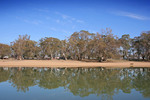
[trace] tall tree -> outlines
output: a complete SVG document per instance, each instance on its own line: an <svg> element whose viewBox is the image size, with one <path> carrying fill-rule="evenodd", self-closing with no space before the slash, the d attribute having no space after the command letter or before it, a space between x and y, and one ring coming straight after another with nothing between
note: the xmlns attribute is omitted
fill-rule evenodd
<svg viewBox="0 0 150 100"><path fill-rule="evenodd" d="M89 59L93 58L92 59L96 56L96 54L95 50L97 46L95 38L95 34L93 33L92 32L89 36L88 43L86 50L86 55L88 58Z"/></svg>
<svg viewBox="0 0 150 100"><path fill-rule="evenodd" d="M69 41L69 45L70 55L72 59L79 59L78 55L79 57L79 47L78 49L79 41L78 43L79 39L79 33L77 32L75 32L70 36Z"/></svg>
<svg viewBox="0 0 150 100"><path fill-rule="evenodd" d="M37 42L31 40L27 40L25 43L25 47L23 56L26 58L31 58L29 57L33 58L38 56L38 49Z"/></svg>
<svg viewBox="0 0 150 100"><path fill-rule="evenodd" d="M136 53L137 58L138 56L138 60L140 60L141 50L141 44L140 40L141 42L140 37L134 37L133 43Z"/></svg>
<svg viewBox="0 0 150 100"><path fill-rule="evenodd" d="M138 59L139 61L141 56L142 57L144 61L145 59L150 60L150 32L148 31L149 32L144 32L139 36L134 38L133 41L133 46L135 50L138 57Z"/></svg>
<svg viewBox="0 0 150 100"><path fill-rule="evenodd" d="M96 42L92 45L96 45L95 48L96 57L99 61L100 63L102 61L104 56L105 56L105 53L106 45L101 34L97 33L94 39L94 42Z"/></svg>
<svg viewBox="0 0 150 100"><path fill-rule="evenodd" d="M67 41L68 40L62 40L61 43L61 51L62 55L65 59L66 61L67 59L67 58L69 55L69 45Z"/></svg>
<svg viewBox="0 0 150 100"><path fill-rule="evenodd" d="M87 51L88 43L90 39L91 38L89 38L92 34L87 31L83 30L79 31L81 32L74 32L69 39L69 45L70 43L72 53L74 53L74 58L80 60L81 60L87 56L87 52L85 51Z"/></svg>
<svg viewBox="0 0 150 100"><path fill-rule="evenodd" d="M42 38L40 41L40 47L42 51L43 56L44 55L47 55L51 57L52 60L54 58L52 57L58 56L59 53L60 55L60 43L61 43L59 39L51 37L48 38L47 36L46 38Z"/></svg>
<svg viewBox="0 0 150 100"><path fill-rule="evenodd" d="M121 46L122 50L123 48L122 53L123 55L123 59L128 58L129 54L128 56L128 51L130 48L130 40L131 42L130 35L129 34L125 34L121 36L123 37L120 38Z"/></svg>
<svg viewBox="0 0 150 100"><path fill-rule="evenodd" d="M102 50L100 50L101 52L101 58L102 56L104 61L105 60L109 58L113 58L117 56L118 54L119 43L118 42L118 37L113 35L112 33L112 29L108 28L105 29L107 30L103 30L101 35L101 39L100 40L102 44L101 45Z"/></svg>
<svg viewBox="0 0 150 100"><path fill-rule="evenodd" d="M30 36L26 35L21 35L23 36L19 35L19 38L16 40L12 42L11 41L12 50L14 51L15 55L19 61L20 60L23 58L23 53L24 55L25 49L26 41L30 40Z"/></svg>
<svg viewBox="0 0 150 100"><path fill-rule="evenodd" d="M0 58L3 58L5 56L10 56L11 52L10 46L5 44L1 44L0 42Z"/></svg>

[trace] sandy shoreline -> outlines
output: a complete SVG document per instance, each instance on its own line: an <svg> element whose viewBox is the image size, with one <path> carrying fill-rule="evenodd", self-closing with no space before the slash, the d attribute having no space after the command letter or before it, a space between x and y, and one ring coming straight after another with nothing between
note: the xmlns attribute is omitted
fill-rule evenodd
<svg viewBox="0 0 150 100"><path fill-rule="evenodd" d="M22 61L16 60L0 60L0 67L71 67L69 68L74 67L119 67L117 68L124 67L132 67L130 66L137 67L150 67L150 62L136 62L132 61L120 62L107 62L103 63L97 62L85 62L77 61L67 60L69 61L61 60L20 60Z"/></svg>

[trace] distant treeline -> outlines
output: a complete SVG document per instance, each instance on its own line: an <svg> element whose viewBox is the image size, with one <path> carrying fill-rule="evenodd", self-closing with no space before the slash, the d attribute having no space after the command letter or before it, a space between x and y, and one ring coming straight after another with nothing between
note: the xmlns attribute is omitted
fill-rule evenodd
<svg viewBox="0 0 150 100"><path fill-rule="evenodd" d="M18 39L10 43L10 45L2 44L0 44L0 57L4 59L4 56L8 56L13 57L17 59L42 59L47 58L51 59L58 58L62 58L66 60L69 59L81 60L86 59L94 59L100 61L104 61L108 59L109 58L120 58L130 60L150 60L150 31L142 32L140 36L132 38L131 39L129 34L122 35L121 39L117 37L112 34L112 29L108 28L107 27L105 31L104 29L101 33L89 33L88 31L82 30L79 32L74 32L71 36L64 40L59 40L58 38L50 37L41 38L38 42L31 40L30 41L30 36L26 35L19 35Z"/></svg>

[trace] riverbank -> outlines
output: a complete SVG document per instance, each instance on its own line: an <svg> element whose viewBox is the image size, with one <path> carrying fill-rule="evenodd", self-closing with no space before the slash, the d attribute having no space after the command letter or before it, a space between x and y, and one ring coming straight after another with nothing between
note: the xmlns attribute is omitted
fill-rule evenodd
<svg viewBox="0 0 150 100"><path fill-rule="evenodd" d="M116 68L125 67L150 67L150 62L142 62L128 61L112 62L84 62L80 61L66 60L68 61L62 60L0 60L0 67L69 67L67 68L76 67L118 67Z"/></svg>

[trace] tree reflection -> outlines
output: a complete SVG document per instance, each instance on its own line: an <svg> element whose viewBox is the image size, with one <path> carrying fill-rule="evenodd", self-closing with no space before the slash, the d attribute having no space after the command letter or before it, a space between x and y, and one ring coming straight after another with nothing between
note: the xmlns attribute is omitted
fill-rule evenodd
<svg viewBox="0 0 150 100"><path fill-rule="evenodd" d="M133 85L136 90L141 92L142 93L144 97L150 97L150 72L147 72L148 69L144 68L145 69L140 68L142 69L139 69L139 72L135 78L134 80L133 78Z"/></svg>
<svg viewBox="0 0 150 100"><path fill-rule="evenodd" d="M40 73L34 70L31 69L33 68L23 68L22 70L18 69L14 69L10 77L10 81L12 82L12 86L17 88L17 91L21 91L25 92L28 91L30 86L34 86L34 85L38 84L38 78L40 78Z"/></svg>
<svg viewBox="0 0 150 100"><path fill-rule="evenodd" d="M96 68L67 68L69 69L63 68L7 68L0 68L0 82L3 82L9 80L11 83L13 87L17 88L17 91L22 91L24 92L29 91L29 87L31 87L37 85L42 88L47 89L54 89L59 87L63 87L67 90L74 94L72 95L83 97L91 95L89 94L94 94L98 96L100 96L104 99L112 99L112 96L119 93L121 91L125 93L131 93L131 90L134 89L137 91L140 91L141 95L142 93L144 97L150 97L150 85L149 87L150 81L150 73L149 68L128 68L120 69L116 68L116 69Z"/></svg>
<svg viewBox="0 0 150 100"><path fill-rule="evenodd" d="M64 76L66 75L63 75L62 71L58 69L54 68L55 69L49 69L46 71L42 71L41 78L39 82L39 86L47 89L51 89L58 88L58 87L67 85L67 80L66 82L67 78L67 77Z"/></svg>
<svg viewBox="0 0 150 100"><path fill-rule="evenodd" d="M8 68L0 68L0 82L4 82L8 80L10 75L10 72Z"/></svg>

